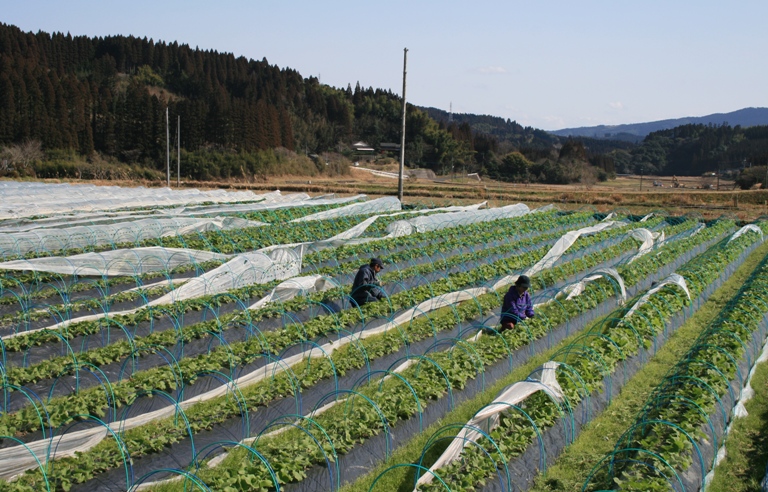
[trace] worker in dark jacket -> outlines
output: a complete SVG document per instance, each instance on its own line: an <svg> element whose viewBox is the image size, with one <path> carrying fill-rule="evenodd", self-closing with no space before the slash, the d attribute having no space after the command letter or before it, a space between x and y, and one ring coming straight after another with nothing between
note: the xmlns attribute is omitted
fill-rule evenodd
<svg viewBox="0 0 768 492"><path fill-rule="evenodd" d="M502 332L513 328L518 322L527 318L534 318L533 304L528 290L530 286L530 280L528 276L524 275L520 275L513 286L512 285L504 297L503 301L500 321L501 325L500 331Z"/></svg>
<svg viewBox="0 0 768 492"><path fill-rule="evenodd" d="M372 258L369 264L360 267L355 277L352 287L351 296L356 303L360 306L373 301L378 301L384 298L384 294L380 286L380 282L376 276L383 268L383 262L377 258Z"/></svg>

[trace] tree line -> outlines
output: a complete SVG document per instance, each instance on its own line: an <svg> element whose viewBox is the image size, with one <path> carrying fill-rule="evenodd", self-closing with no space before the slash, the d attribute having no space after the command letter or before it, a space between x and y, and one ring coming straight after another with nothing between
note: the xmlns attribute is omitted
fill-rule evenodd
<svg viewBox="0 0 768 492"><path fill-rule="evenodd" d="M8 170L8 159L27 169L42 156L50 162L37 168L53 176L80 176L83 171L65 163L73 154L98 162L100 171L108 176L110 167L126 166L162 172L165 168L166 109L170 117L171 138L175 140L177 116L181 119L181 149L187 163L185 178L208 179L267 175L278 172L306 173L344 172L344 163L330 154L356 159L352 143L363 140L375 148L386 142L400 143L402 99L391 91L349 84L345 89L322 85L316 77L303 77L298 71L239 56L133 36L86 37L60 33L24 32L14 26L0 23L0 148L6 149L0 159L0 174ZM669 174L697 174L723 166L765 165L768 160L768 128L689 125L650 134L641 144L583 138L565 139L511 120L485 115L449 114L433 108L421 108L408 104L405 154L407 166L429 168L439 174L477 172L504 181L563 183L609 178L618 171Z"/></svg>

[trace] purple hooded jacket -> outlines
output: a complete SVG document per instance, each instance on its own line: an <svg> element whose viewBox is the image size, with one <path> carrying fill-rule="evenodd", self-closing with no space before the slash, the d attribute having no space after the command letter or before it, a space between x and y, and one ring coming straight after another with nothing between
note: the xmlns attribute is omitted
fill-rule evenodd
<svg viewBox="0 0 768 492"><path fill-rule="evenodd" d="M504 297L503 300L500 323L509 322L516 323L521 320L534 317L533 304L528 290L521 295L518 294L516 286L512 285Z"/></svg>

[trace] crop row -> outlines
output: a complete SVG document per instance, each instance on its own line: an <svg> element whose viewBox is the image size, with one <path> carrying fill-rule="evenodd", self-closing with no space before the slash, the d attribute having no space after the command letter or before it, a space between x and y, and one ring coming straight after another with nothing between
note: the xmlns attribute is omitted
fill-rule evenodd
<svg viewBox="0 0 768 492"><path fill-rule="evenodd" d="M533 244L535 226L530 223L510 222L503 225L491 230L486 230L474 236L467 237L464 233L447 235L450 239L441 241L431 240L428 245L417 248L411 248L392 254L378 254L391 266L396 267L395 263L420 258L430 258L430 255L437 255L442 258L455 255L457 246L463 243L465 247L470 248L474 245L500 243L508 243L511 237L524 235L528 236L522 244ZM22 295L17 301L23 309L14 315L8 314L2 319L8 321L27 322L56 313L66 313L62 317L71 316L72 313L82 309L91 309L107 312L113 303L139 299L149 302L152 292L142 289L131 292L124 292L111 296L96 297L79 303L68 302L64 304L49 306L39 304L32 306L33 312L26 308L26 300ZM266 284L249 286L245 292L249 297L262 296L269 292L279 281L273 281ZM554 228L583 223L589 217L583 216L564 216L551 222ZM336 259L336 266L313 267L312 274L337 275L350 267L340 265ZM315 265L317 260L314 252L304 256L303 262ZM154 292L165 293L169 287L165 285L155 288ZM59 293L59 298L67 298L69 293L65 290ZM17 298L7 297L9 301ZM351 247L347 252L351 254ZM340 254L338 258L344 258Z"/></svg>
<svg viewBox="0 0 768 492"><path fill-rule="evenodd" d="M532 264L541 257L541 253L535 255L529 252L470 270L433 283L427 288L413 289L390 296L388 304L381 303L365 305L362 310L350 309L337 313L317 316L299 325L298 329L259 333L245 342L231 343L214 351L194 358L186 358L174 363L170 368L150 370L132 374L129 394L161 384L173 388L182 374L196 374L201 367L232 370L232 361L251 361L255 354L262 354L267 351L275 356L288 347L305 340L330 332L353 328L359 322L379 316L388 316L388 309L396 310L410 307L431 297L440 295L484 281L501 272L511 272ZM76 356L60 357L42 362L31 367L9 369L7 376L9 382L18 386L39 380L56 376L67 368L82 364L104 365L122 358L162 347L173 348L178 342L179 332L169 330L133 340L115 343L107 347L92 350ZM259 317L258 312L244 311L183 328L181 335L185 341L210 336L214 333L223 334L227 329L240 326L246 321L250 325ZM538 277L538 285L543 286L602 260L599 256L593 255L559 267ZM634 246L634 239L628 239L604 253L610 258ZM122 391L116 390L116 399L120 402L128 401ZM88 393L81 390L78 395L68 397L82 401ZM9 350L13 343L23 341L24 337L17 337L7 341ZM90 405L103 406L103 397ZM26 343L28 347L35 339L30 337ZM89 393L98 395L98 390L94 389ZM49 408L51 415L59 414ZM115 387L125 386L126 382ZM54 408L59 405L48 405ZM83 405L73 405L79 408Z"/></svg>
<svg viewBox="0 0 768 492"><path fill-rule="evenodd" d="M745 383L746 373L761 350L766 336L766 316L768 312L768 257L759 266L735 298L725 306L719 314L702 333L694 345L668 374L648 399L646 405L616 444L614 451L600 464L585 485L589 491L608 480L627 490L686 490L704 485L704 476L713 466L718 445L732 416L731 412Z"/></svg>
<svg viewBox="0 0 768 492"><path fill-rule="evenodd" d="M537 327L531 326L514 334L505 333L502 337L483 337L473 342L462 342L446 352L432 353L428 356L442 371L431 370L422 366L407 369L399 373L402 379L391 379L383 384L378 383L358 391L375 403L375 407L365 404L359 396L350 396L348 400L354 401L352 408L347 404L335 406L334 410L311 416L313 423L325 430L325 440L316 434L313 438L331 442L335 453L344 453L359 440L369 438L378 432L387 432L387 426L423 410L429 400L445 395L445 377L450 380L450 388L461 389L470 378L480 378L484 367L508 355L510 350L514 350L544 335L557 324L553 321L564 312L570 312L566 319L595 306L594 302L600 302L599 295L611 292L610 282L600 286L594 286L584 299L565 301L559 306L549 305L541 308L541 316L528 324L533 325L540 320L546 320ZM295 481L298 475L303 476L302 464L309 459L306 455L291 459L300 449L312 448L310 432L291 429L274 438L264 437L253 443L252 448L269 463L279 481ZM243 479L250 476L252 483L264 483L270 476L264 464L248 458L250 451L239 448L228 460L211 471L201 470L197 475L207 484L216 489L243 485ZM322 463L323 453L314 447L314 462ZM711 266L714 254L700 260ZM465 481L468 473L465 468L458 475ZM630 265L621 269L632 270Z"/></svg>
<svg viewBox="0 0 768 492"><path fill-rule="evenodd" d="M538 440L541 446L543 433L559 422L564 422L564 438L566 442L572 440L576 409L596 391L606 391L610 399L612 378L621 376L617 369L630 359L656 346L659 337L666 338L669 320L690 302L682 290L666 287L649 296L648 301L636 310L598 325L593 331L586 333L559 352L553 360L559 364L557 376L558 391L548 388L533 394L520 403L507 407L502 401L495 403L503 412L497 427L482 434L474 445L464 448L461 458L428 473L440 479L420 485L419 490L443 490L446 485L451 490L468 490L485 483L495 474L500 477L505 487L514 482L509 474L508 464L521 455ZM719 245L677 270L685 279L691 298L695 299L725 270L725 266L738 259L756 239L756 233L752 237ZM538 467L543 467L553 451L549 451ZM565 396L561 402L551 395L561 392ZM516 482L517 488L524 485ZM624 379L627 370L624 365Z"/></svg>
<svg viewBox="0 0 768 492"><path fill-rule="evenodd" d="M563 214L552 211L468 225L458 225L441 230L390 238L384 238L353 246L345 246L308 253L303 261L312 267L330 259L337 261L347 258L353 258L362 253L369 253L373 250L386 251L391 249L409 247L414 250L427 244L439 244L452 237L466 237L468 233L472 236L493 235L497 234L518 235L533 231L550 229L557 224L579 223L588 219L592 215L587 213ZM63 275L37 272L26 273L14 272L7 272L5 277L0 277L0 283L4 289L13 289L22 300L26 301L30 298L56 295L68 297L78 290L96 288L107 293L112 286L132 283L138 286L159 277L157 272L131 277L108 278L93 280L86 279L83 284L73 283ZM194 267L197 274L220 265L220 262L207 262L207 264L193 265L167 272L161 272L160 278L170 277L175 273L182 273ZM14 300L0 297L0 301L10 302ZM313 242L321 237L312 237Z"/></svg>
<svg viewBox="0 0 768 492"><path fill-rule="evenodd" d="M482 305L484 299L492 301L498 302L498 298L494 295L489 295L486 297L480 296L474 301L461 306L461 308L457 307L455 311L448 309L443 313L434 316L429 319L416 319L408 326L408 330L414 330L420 325L426 336L434 333L434 330L444 323L446 327L455 326L457 319L455 313L461 309L472 309L475 311L470 314L470 319L479 315L477 308L472 306ZM155 442L159 439L161 443L165 443L172 442L174 433L167 428L158 423L157 426L153 426L153 435L144 439L131 439L131 443L148 441ZM588 308L602 296L607 294L606 288L612 291L609 285L603 285L586 296L586 301L582 299L573 303L574 307L572 309L577 312ZM634 263L626 268L641 270L648 267L647 264L658 265L664 262L664 259L653 256L649 256ZM390 332L381 343L379 350L384 351L394 344L402 346L404 340L398 341L398 336ZM187 418L196 422L201 422L200 417L202 416L197 412L202 412L203 406L196 406L187 411ZM507 353L501 343L490 344L495 348L496 354L496 358L502 357ZM514 337L510 337L510 347L514 347L518 344L521 346L530 341L526 335L515 342ZM207 420L202 420L209 423L211 419L215 419L225 411L221 408L214 408L213 415L207 415ZM350 362L344 363L339 361L332 366L329 365L325 370L333 370L334 366L338 370L343 370L344 367L349 367ZM247 401L249 393L259 387L257 386L250 388L241 388ZM286 378L283 389L290 392L292 388L290 378ZM313 362L312 367L313 371L320 369L323 365L320 360L318 363ZM270 381L268 386L273 387L278 386L279 376ZM489 342L490 337L483 337L476 343L480 344ZM552 317L554 318L560 308L552 307ZM360 355L358 352L354 358L357 360L356 364L361 364ZM703 241L707 239L707 235L705 234L695 239ZM465 360L463 365L459 364L457 371L462 367L466 370L467 361ZM473 367L477 375L477 369L476 362L468 364ZM355 355L355 349L350 346L349 352ZM547 323L543 323L545 334L547 330ZM212 402L206 402L205 406L212 405ZM125 432L127 437L133 430ZM373 353L373 349L369 349L369 355ZM305 381L307 377L301 377L300 380ZM104 442L102 446L108 446L109 443ZM710 233L715 233L716 226ZM536 333L533 329L529 333ZM456 380L456 387L460 386ZM265 388L261 388L262 395ZM154 434L158 431L160 435ZM546 319L544 315L541 319ZM688 247L692 246L689 242ZM428 373L425 369L424 374ZM137 451L139 455L142 452ZM450 360L445 363L449 364Z"/></svg>

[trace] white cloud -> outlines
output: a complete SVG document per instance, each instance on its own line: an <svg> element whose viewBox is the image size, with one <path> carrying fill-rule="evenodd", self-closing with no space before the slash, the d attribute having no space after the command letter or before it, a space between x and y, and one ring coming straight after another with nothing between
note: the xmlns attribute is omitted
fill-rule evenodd
<svg viewBox="0 0 768 492"><path fill-rule="evenodd" d="M489 66L485 67L481 67L475 70L479 73L486 74L503 74L508 73L506 69L500 66Z"/></svg>
<svg viewBox="0 0 768 492"><path fill-rule="evenodd" d="M610 102L609 105L612 108L616 110L623 110L624 108L624 106L622 102L616 101L618 102Z"/></svg>

